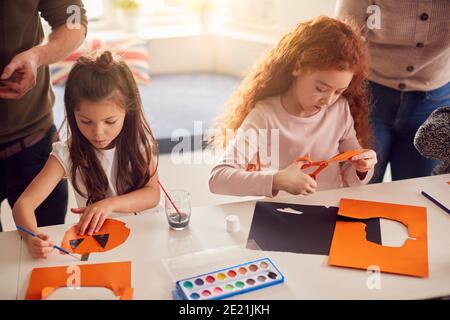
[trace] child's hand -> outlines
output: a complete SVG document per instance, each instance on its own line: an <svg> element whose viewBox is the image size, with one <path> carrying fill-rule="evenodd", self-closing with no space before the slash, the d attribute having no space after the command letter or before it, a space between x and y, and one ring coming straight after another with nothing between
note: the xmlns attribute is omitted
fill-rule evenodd
<svg viewBox="0 0 450 320"><path fill-rule="evenodd" d="M353 166L357 171L358 172L365 173L374 167L377 162L377 156L374 150L369 150L359 155L355 156L350 159Z"/></svg>
<svg viewBox="0 0 450 320"><path fill-rule="evenodd" d="M315 192L317 185L316 181L311 177L301 171L301 167L304 162L295 162L286 168L277 172L274 177L273 182L273 190L284 190L292 194L296 195L300 194L305 195L311 194Z"/></svg>
<svg viewBox="0 0 450 320"><path fill-rule="evenodd" d="M84 235L85 231L89 235L99 231L107 217L112 211L111 205L107 198L90 205L86 207L78 208L72 208L71 211L77 214L81 214L80 221L79 219L78 226L79 227L78 231L80 235Z"/></svg>
<svg viewBox="0 0 450 320"><path fill-rule="evenodd" d="M38 234L38 237L28 237L26 241L28 249L32 257L36 259L46 259L50 253L54 250L53 246L54 242L50 241L46 241L48 240L48 236L44 234Z"/></svg>

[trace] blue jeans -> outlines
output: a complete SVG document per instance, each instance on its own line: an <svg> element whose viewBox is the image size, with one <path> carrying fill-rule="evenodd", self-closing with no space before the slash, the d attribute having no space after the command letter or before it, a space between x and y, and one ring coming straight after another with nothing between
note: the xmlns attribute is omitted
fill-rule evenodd
<svg viewBox="0 0 450 320"><path fill-rule="evenodd" d="M432 169L437 165L438 161L423 157L414 147L414 137L419 127L436 108L446 105L450 105L450 82L440 88L426 92L418 91L402 92L370 81L369 86L374 108L370 116L370 123L374 132L374 149L377 153L378 161L371 183L378 183L382 181L388 162L391 166L392 180L398 180L432 175Z"/></svg>
<svg viewBox="0 0 450 320"><path fill-rule="evenodd" d="M52 147L52 137L56 130L55 126L52 126L43 138L37 143L10 157L0 160L0 202L7 198L9 204L12 208L19 197L34 178L41 170L45 164L50 154ZM64 223L67 210L68 200L68 186L66 180L62 180L44 201L35 211L38 228L39 227ZM1 222L0 223L0 231L2 231Z"/></svg>

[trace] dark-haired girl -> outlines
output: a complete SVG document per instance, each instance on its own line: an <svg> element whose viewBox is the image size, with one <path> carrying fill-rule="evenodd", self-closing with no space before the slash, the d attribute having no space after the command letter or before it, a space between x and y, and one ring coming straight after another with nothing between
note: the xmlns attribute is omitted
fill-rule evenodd
<svg viewBox="0 0 450 320"><path fill-rule="evenodd" d="M68 76L64 98L68 129L68 141L54 143L51 155L44 167L16 202L13 211L15 222L39 235L38 239L23 234L31 254L34 258L46 258L53 249L53 243L48 241L48 236L38 231L34 211L48 196L61 179L67 177L74 187L78 208L73 208L72 212L80 214L78 229L80 234L91 234L100 230L106 218L113 213L133 213L156 207L160 200L160 191L158 182L157 163L158 151L156 142L143 113L141 101L135 80L127 64L107 51L103 51L79 58Z"/></svg>

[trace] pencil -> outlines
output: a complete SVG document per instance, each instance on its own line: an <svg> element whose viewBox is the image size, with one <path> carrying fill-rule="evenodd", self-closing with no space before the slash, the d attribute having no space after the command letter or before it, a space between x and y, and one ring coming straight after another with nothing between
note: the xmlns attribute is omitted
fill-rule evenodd
<svg viewBox="0 0 450 320"><path fill-rule="evenodd" d="M422 196L423 195L432 202L443 210L448 214L450 214L450 210L447 208L442 204L431 196L425 192L423 191L421 191Z"/></svg>

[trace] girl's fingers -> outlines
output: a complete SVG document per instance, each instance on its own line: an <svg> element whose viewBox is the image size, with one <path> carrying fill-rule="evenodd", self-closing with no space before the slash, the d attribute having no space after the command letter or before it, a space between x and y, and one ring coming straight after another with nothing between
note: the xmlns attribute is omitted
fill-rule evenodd
<svg viewBox="0 0 450 320"><path fill-rule="evenodd" d="M88 235L92 235L92 233L96 230L98 222L99 222L101 215L102 214L94 214L92 218L89 225L88 231Z"/></svg>
<svg viewBox="0 0 450 320"><path fill-rule="evenodd" d="M92 214L94 214L90 211L84 213L81 218L79 224L79 234L83 236L92 218Z"/></svg>
<svg viewBox="0 0 450 320"><path fill-rule="evenodd" d="M308 185L313 187L314 188L318 187L317 186L317 183L312 177L308 175L307 180Z"/></svg>
<svg viewBox="0 0 450 320"><path fill-rule="evenodd" d="M350 159L351 161L355 161L360 160L376 158L376 154L372 149L361 154L355 156Z"/></svg>
<svg viewBox="0 0 450 320"><path fill-rule="evenodd" d="M46 258L54 249L53 247L39 248L36 247L29 251L34 258L40 258L38 259Z"/></svg>
<svg viewBox="0 0 450 320"><path fill-rule="evenodd" d="M100 230L106 219L106 215L102 214L100 219L98 223L97 224L97 228L96 226L95 232L98 232Z"/></svg>
<svg viewBox="0 0 450 320"><path fill-rule="evenodd" d="M86 207L82 207L80 208L71 208L71 212L76 214L80 214L84 213L84 212L86 209Z"/></svg>
<svg viewBox="0 0 450 320"><path fill-rule="evenodd" d="M359 171L367 171L373 168L377 162L377 160L376 158L372 158L370 159L366 159L356 160L354 163L354 167Z"/></svg>
<svg viewBox="0 0 450 320"><path fill-rule="evenodd" d="M90 219L85 219L82 221L80 221L79 228L79 235L84 235L88 225L90 221Z"/></svg>
<svg viewBox="0 0 450 320"><path fill-rule="evenodd" d="M311 186L307 186L306 191L310 194L311 194L315 192L315 188L314 188Z"/></svg>
<svg viewBox="0 0 450 320"><path fill-rule="evenodd" d="M50 254L54 249L53 247L45 247L41 248L41 253L42 253L46 255Z"/></svg>
<svg viewBox="0 0 450 320"><path fill-rule="evenodd" d="M35 247L40 248L53 247L54 243L55 242L40 241L42 242L34 243Z"/></svg>
<svg viewBox="0 0 450 320"><path fill-rule="evenodd" d="M47 247L51 247L55 244L54 243L53 241L46 241L41 239L35 238L34 238L32 242L33 247L40 248ZM48 239L48 237L44 237L47 239Z"/></svg>
<svg viewBox="0 0 450 320"><path fill-rule="evenodd" d="M359 165L362 167L366 169L367 170L368 170L374 167L377 162L377 159L375 158L371 158L373 159L366 160L362 160L361 164Z"/></svg>
<svg viewBox="0 0 450 320"><path fill-rule="evenodd" d="M44 240L44 241L48 240L49 236L48 238L48 235L40 233L40 234L37 235L39 239Z"/></svg>

